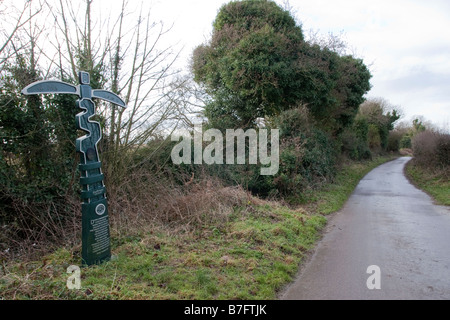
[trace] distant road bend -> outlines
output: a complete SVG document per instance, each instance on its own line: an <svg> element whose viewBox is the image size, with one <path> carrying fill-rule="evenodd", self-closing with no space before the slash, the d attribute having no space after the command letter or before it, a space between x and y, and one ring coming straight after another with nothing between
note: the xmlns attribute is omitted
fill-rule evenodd
<svg viewBox="0 0 450 320"><path fill-rule="evenodd" d="M403 173L404 166L411 158L400 158L394 161L384 164L370 172L359 184L343 209L330 219L327 229L312 258L302 269L297 278L281 295L281 299L292 300L401 300L450 299L450 208L435 205L429 196L411 185ZM374 282L375 271L368 272L368 266L379 266L379 278ZM380 289L368 287L369 278L371 283L379 283Z"/></svg>

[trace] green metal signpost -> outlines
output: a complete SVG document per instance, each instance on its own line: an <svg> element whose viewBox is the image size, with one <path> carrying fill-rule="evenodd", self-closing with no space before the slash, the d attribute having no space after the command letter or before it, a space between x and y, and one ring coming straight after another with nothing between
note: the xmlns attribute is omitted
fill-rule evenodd
<svg viewBox="0 0 450 320"><path fill-rule="evenodd" d="M111 92L103 90L93 90L90 85L90 75L85 72L79 72L79 85L75 86L61 81L47 80L35 82L23 89L22 94L26 95L47 94L72 94L80 96L77 105L83 111L76 115L77 128L84 131L88 134L76 140L76 149L80 154L79 170L81 175L80 182L82 189L81 193L82 205L82 256L83 264L89 265L98 264L111 258L109 220L106 191L97 145L102 138L100 123L89 120L95 113L95 105L91 98L96 98L104 100L125 108L125 102L118 96Z"/></svg>

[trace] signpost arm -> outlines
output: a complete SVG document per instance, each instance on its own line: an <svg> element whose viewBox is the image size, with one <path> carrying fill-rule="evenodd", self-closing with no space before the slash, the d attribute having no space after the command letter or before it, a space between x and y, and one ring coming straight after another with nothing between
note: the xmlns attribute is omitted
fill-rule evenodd
<svg viewBox="0 0 450 320"><path fill-rule="evenodd" d="M38 81L31 84L24 88L21 93L25 95L50 94L73 94L80 95L79 88L76 86L63 82L55 80L44 80L42 81Z"/></svg>

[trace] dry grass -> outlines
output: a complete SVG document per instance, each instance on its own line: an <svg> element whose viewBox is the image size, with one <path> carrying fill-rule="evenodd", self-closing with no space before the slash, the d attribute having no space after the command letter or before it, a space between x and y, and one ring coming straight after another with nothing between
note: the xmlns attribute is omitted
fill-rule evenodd
<svg viewBox="0 0 450 320"><path fill-rule="evenodd" d="M206 177L197 179L193 176L182 185L175 183L163 178L155 177L148 173L137 173L130 177L128 181L120 186L113 188L109 193L109 206L111 222L114 227L121 230L140 229L143 224L162 223L166 225L183 225L186 229L207 223L224 221L229 214L233 212L235 207L244 205L254 198L240 186L226 187L218 179Z"/></svg>
<svg viewBox="0 0 450 320"><path fill-rule="evenodd" d="M20 199L14 199L11 204L11 209L16 213L15 220L1 226L0 241L0 259L9 260L18 259L25 261L34 259L58 247L67 245L70 246L74 245L80 237L81 231L81 208L80 201L72 196L67 196L59 203L53 202L29 203Z"/></svg>
<svg viewBox="0 0 450 320"><path fill-rule="evenodd" d="M400 155L405 156L413 156L413 152L412 149L407 148L403 148L399 150Z"/></svg>
<svg viewBox="0 0 450 320"><path fill-rule="evenodd" d="M108 188L108 205L111 229L112 234L117 236L135 234L160 226L171 229L173 232L190 231L209 225L220 225L226 223L229 217L237 208L249 205L258 205L265 202L252 196L240 186L224 186L218 179L206 177L186 179L184 185L177 184L166 178L156 177L150 173L140 171L131 175L119 185ZM75 196L65 198L65 207L58 207L53 203L40 207L18 201L14 203L14 210L21 213L17 218L17 225L0 226L2 230L0 237L0 260L14 260L29 261L60 247L81 248L81 209L80 200Z"/></svg>
<svg viewBox="0 0 450 320"><path fill-rule="evenodd" d="M443 133L431 131L425 131L420 133L415 136L412 142L414 155L416 163L421 166L426 167L437 167L444 168L450 166L450 134Z"/></svg>

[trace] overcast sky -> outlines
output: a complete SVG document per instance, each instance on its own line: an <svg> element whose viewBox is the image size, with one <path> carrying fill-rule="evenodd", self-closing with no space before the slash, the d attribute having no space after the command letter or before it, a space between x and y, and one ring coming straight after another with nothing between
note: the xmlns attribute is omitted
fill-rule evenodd
<svg viewBox="0 0 450 320"><path fill-rule="evenodd" d="M304 32L310 29L319 30L321 34L326 35L330 32L337 34L343 33L343 37L359 58L363 58L366 64L370 66L373 77L371 81L373 87L367 97L383 97L393 104L402 107L407 121L415 115L422 115L441 127L449 129L450 123L450 1L444 0L290 0L289 4L296 18L302 25ZM213 21L220 7L230 1L220 0L153 0L153 18L175 23L171 37L185 45L185 57L189 55L193 48L210 37ZM285 1L275 1L283 6Z"/></svg>

